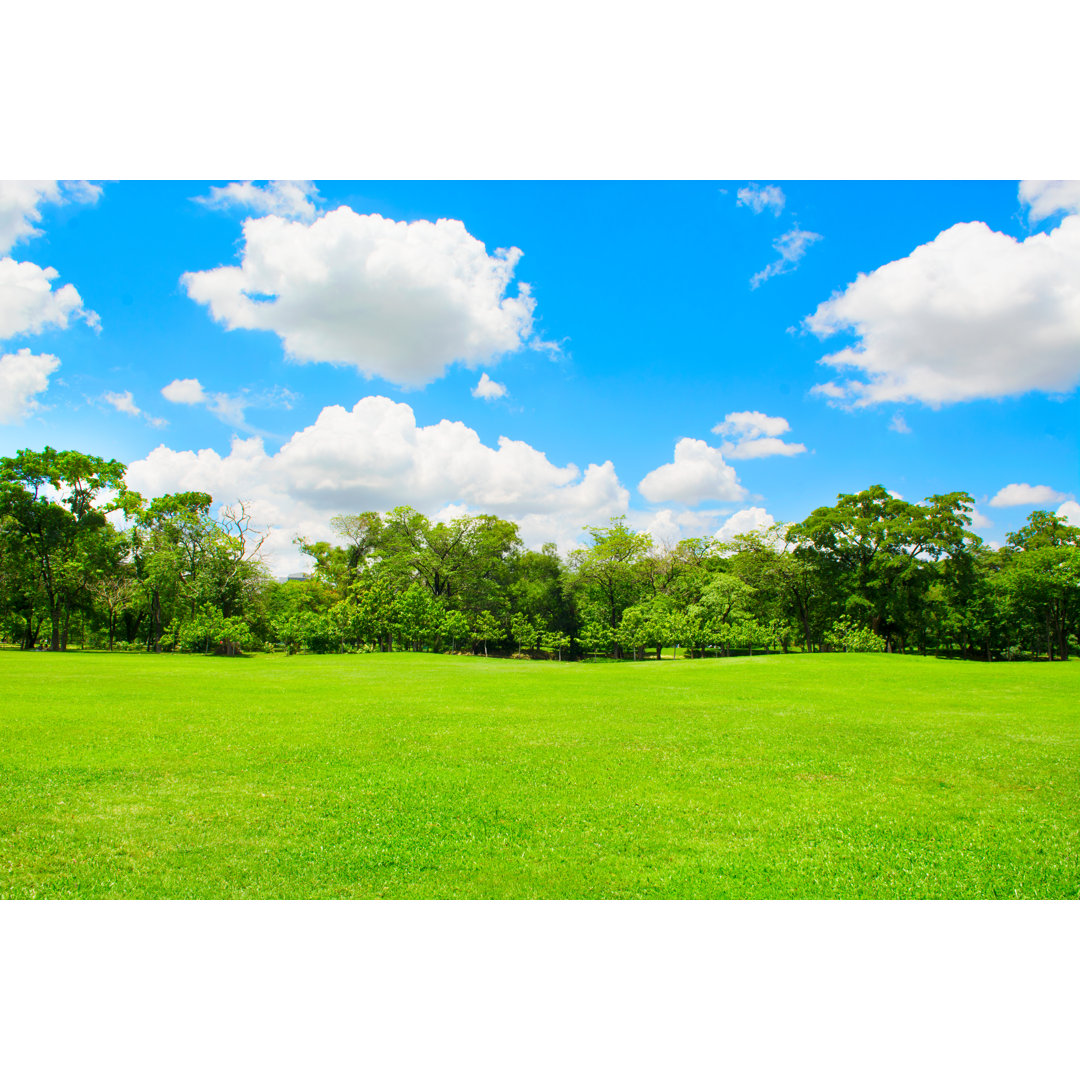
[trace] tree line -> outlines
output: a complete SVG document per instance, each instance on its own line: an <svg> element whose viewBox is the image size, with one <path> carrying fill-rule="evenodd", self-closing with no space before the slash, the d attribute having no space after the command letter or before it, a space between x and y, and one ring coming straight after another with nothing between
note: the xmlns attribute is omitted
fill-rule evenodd
<svg viewBox="0 0 1080 1080"><path fill-rule="evenodd" d="M779 524L726 541L705 537L662 546L618 518L587 529L588 543L563 557L551 543L536 551L525 548L513 523L485 513L436 522L409 506L337 516L329 522L336 542L296 540L315 566L303 580L275 581L261 557L263 541L243 503L217 511L210 493L182 492L148 500L125 486L123 463L48 447L0 459L0 641L26 649L106 648L196 651L276 649L290 652L461 651L555 659L708 656L764 651L877 650L942 654L989 661L1042 658L1064 661L1080 642L1080 530L1052 513L1037 511L996 550L969 531L973 499L961 491L908 503L877 485L815 510L801 523Z"/></svg>

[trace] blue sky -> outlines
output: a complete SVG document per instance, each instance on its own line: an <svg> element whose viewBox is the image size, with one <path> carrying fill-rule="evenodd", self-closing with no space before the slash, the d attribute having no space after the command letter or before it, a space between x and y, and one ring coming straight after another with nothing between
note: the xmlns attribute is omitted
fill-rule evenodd
<svg viewBox="0 0 1080 1080"><path fill-rule="evenodd" d="M525 542L575 544L583 524L601 525L617 513L664 541L801 518L844 493L878 482L910 499L961 489L977 498L977 532L998 543L1035 508L1080 515L1076 388L1080 380L1080 185L1043 182L796 182L764 178L684 182L210 182L6 183L0 197L0 454L47 444L124 460L132 486L148 495L189 488L210 490L222 503L244 498L272 536L267 548L278 571L300 568L292 536L326 537L331 514L412 503L431 515L489 511L519 521ZM847 349L845 368L822 362Z"/></svg>

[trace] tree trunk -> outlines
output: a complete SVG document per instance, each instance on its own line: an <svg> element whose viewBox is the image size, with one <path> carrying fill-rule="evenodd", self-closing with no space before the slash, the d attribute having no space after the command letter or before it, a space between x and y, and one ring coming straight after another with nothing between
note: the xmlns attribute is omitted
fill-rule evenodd
<svg viewBox="0 0 1080 1080"><path fill-rule="evenodd" d="M160 640L163 630L163 613L161 605L159 591L155 588L152 595L150 618L148 633L148 650L157 653L161 652Z"/></svg>
<svg viewBox="0 0 1080 1080"><path fill-rule="evenodd" d="M33 623L33 610L26 618L26 626L22 648L26 650L33 650L36 646L40 634L43 618L39 617L36 628Z"/></svg>

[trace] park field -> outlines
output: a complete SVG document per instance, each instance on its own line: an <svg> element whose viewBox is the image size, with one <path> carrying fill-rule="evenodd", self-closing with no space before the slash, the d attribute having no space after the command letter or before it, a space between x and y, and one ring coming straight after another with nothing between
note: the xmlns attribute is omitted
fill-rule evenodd
<svg viewBox="0 0 1080 1080"><path fill-rule="evenodd" d="M3 651L0 662L0 898L1077 898L1080 894L1080 663L976 663L882 655L799 655L629 663L554 663L424 654L219 658L197 656Z"/></svg>

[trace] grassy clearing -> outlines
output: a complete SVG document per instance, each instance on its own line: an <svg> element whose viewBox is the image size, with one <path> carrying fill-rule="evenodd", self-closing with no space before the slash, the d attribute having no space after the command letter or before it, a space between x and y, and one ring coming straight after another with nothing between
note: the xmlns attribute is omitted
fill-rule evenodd
<svg viewBox="0 0 1080 1080"><path fill-rule="evenodd" d="M0 653L0 897L390 897L585 898L1070 897L1080 896L1080 664L975 664L896 656L782 656L637 664L560 664L414 654L218 659L194 656Z"/></svg>

